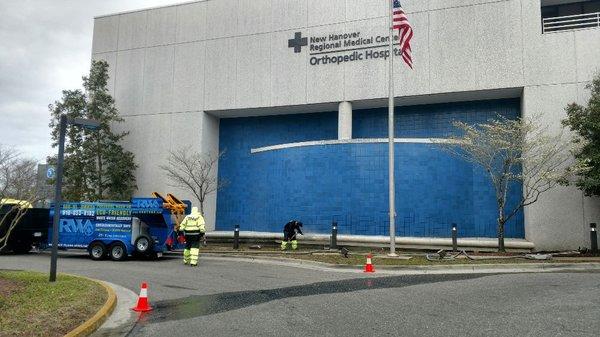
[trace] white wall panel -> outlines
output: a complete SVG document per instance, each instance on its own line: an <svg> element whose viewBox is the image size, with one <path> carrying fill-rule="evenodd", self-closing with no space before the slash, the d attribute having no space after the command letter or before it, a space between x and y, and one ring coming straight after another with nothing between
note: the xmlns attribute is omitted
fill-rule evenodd
<svg viewBox="0 0 600 337"><path fill-rule="evenodd" d="M164 174L160 168L160 165L165 164L169 151L169 143L171 128L171 117L168 115L151 115L147 116L133 116L125 117L124 123L121 123L118 127L124 130L128 130L129 134L123 142L123 146L128 150L134 153L135 157L135 161L138 166L136 170L136 174L138 190L135 195L139 196L150 197L153 191L169 191L168 183Z"/></svg>
<svg viewBox="0 0 600 337"><path fill-rule="evenodd" d="M147 27L146 46L156 46L160 45L171 44L175 42L175 37L177 25L176 26L177 18L177 8L172 6L168 7L155 9L148 11L147 22Z"/></svg>
<svg viewBox="0 0 600 337"><path fill-rule="evenodd" d="M475 22L471 20L457 20L457 18L473 18L477 10L472 7L465 7L429 12L429 19L430 28L429 32L431 85L432 92L464 91L475 87L478 75L476 70L475 49L476 45L475 36Z"/></svg>
<svg viewBox="0 0 600 337"><path fill-rule="evenodd" d="M124 123L119 124L119 128L130 132L125 139L125 146L136 155L136 161L145 165L153 165L146 157L150 155L154 156L168 154L171 147L170 141L172 129L171 114L156 114L151 115L125 116Z"/></svg>
<svg viewBox="0 0 600 337"><path fill-rule="evenodd" d="M204 110L204 90L205 78L204 74L205 60L205 42L193 42L195 43L179 44L175 48L174 86L173 110L177 112L190 111L200 111Z"/></svg>
<svg viewBox="0 0 600 337"><path fill-rule="evenodd" d="M143 47L146 45L147 12L148 11L141 11L139 12L128 13L119 15L120 18L118 32L119 32L118 45L118 50L124 50Z"/></svg>
<svg viewBox="0 0 600 337"><path fill-rule="evenodd" d="M271 105L271 56L270 52L271 44L270 34L261 34L236 38L238 47L236 51L237 66L236 72L237 76L236 85L236 106L241 107L258 107Z"/></svg>
<svg viewBox="0 0 600 337"><path fill-rule="evenodd" d="M271 11L272 27L273 31L277 31L289 29L294 29L307 26L307 0L272 0L271 7Z"/></svg>
<svg viewBox="0 0 600 337"><path fill-rule="evenodd" d="M308 26L314 26L341 23L345 21L345 14L346 0L329 0L325 1L321 0L308 0Z"/></svg>
<svg viewBox="0 0 600 337"><path fill-rule="evenodd" d="M239 0L220 0L216 1L206 1L207 11L207 39L229 37L236 35L238 31L238 15L244 15L244 14L235 9L239 8Z"/></svg>
<svg viewBox="0 0 600 337"><path fill-rule="evenodd" d="M526 83L530 85L541 84L551 84L575 82L577 78L576 70L577 64L574 60L575 58L575 47L574 34L570 33L562 33L544 34L540 38L536 38L526 41L525 46L525 60L524 64Z"/></svg>
<svg viewBox="0 0 600 337"><path fill-rule="evenodd" d="M92 49L92 53L103 53L117 50L118 40L119 16L110 16L106 17L102 17L94 19L94 25Z"/></svg>
<svg viewBox="0 0 600 337"><path fill-rule="evenodd" d="M575 32L575 50L577 66L576 70L577 74L577 81L590 81L596 76L600 76L600 29L590 29Z"/></svg>
<svg viewBox="0 0 600 337"><path fill-rule="evenodd" d="M346 20L349 21L360 20L372 18L381 17L387 18L388 14L389 6L389 1L373 0L346 0Z"/></svg>
<svg viewBox="0 0 600 337"><path fill-rule="evenodd" d="M152 197L152 192L156 191L165 193L166 192L170 192L172 188L168 179L160 167L162 165L166 165L168 153L154 153L145 155L144 158L139 159L138 166L136 173L138 189L137 196L146 197Z"/></svg>
<svg viewBox="0 0 600 337"><path fill-rule="evenodd" d="M144 183L140 189L141 195L149 195L156 190L165 192L170 190L169 181L160 166L167 164L167 160L169 155L171 133L173 129L171 116L166 114L154 115L149 118L144 116L145 121L141 127L143 139L138 140L144 144L145 149L142 153L146 154L140 160L140 167L144 173L142 176Z"/></svg>
<svg viewBox="0 0 600 337"><path fill-rule="evenodd" d="M518 2L508 2L491 3L484 6L478 6L474 17L470 18L474 23L475 48L473 52L475 57L475 69L477 76L475 84L479 89L522 86L523 82L522 67L523 63L522 54L522 42L518 38L521 34L520 17L514 13L519 13L520 9ZM517 4L516 8L510 4Z"/></svg>
<svg viewBox="0 0 600 337"><path fill-rule="evenodd" d="M429 1L415 0L404 0L402 1L401 2L403 7L407 13L411 13L417 11L428 11L431 6L431 2Z"/></svg>
<svg viewBox="0 0 600 337"><path fill-rule="evenodd" d="M522 27L523 25L524 40L528 41L541 38L542 34L541 13L540 0L511 0L513 1L520 2L521 8L520 14Z"/></svg>
<svg viewBox="0 0 600 337"><path fill-rule="evenodd" d="M432 11L452 8L465 7L477 6L481 5L485 5L489 3L494 3L508 1L522 1L520 0L425 0L427 1L419 0L402 0L402 4L405 9L409 12L422 11ZM522 0L525 1L537 1L539 6L539 0Z"/></svg>
<svg viewBox="0 0 600 337"><path fill-rule="evenodd" d="M236 49L238 46L235 38L212 40L206 42L206 56L205 79L205 104L206 110L224 109L233 108L235 101L235 93L237 76L236 75Z"/></svg>
<svg viewBox="0 0 600 337"><path fill-rule="evenodd" d="M526 233L526 239L535 242L537 249L550 250L569 249L582 245L583 216L582 199L581 191L574 187L558 187L545 193L540 197L539 201L525 209ZM562 131L560 123L566 116L564 108L569 103L577 100L578 94L577 85L571 84L554 85L531 87L525 88L524 95L523 113L525 117L543 116L540 122L547 126L550 132L555 133Z"/></svg>
<svg viewBox="0 0 600 337"><path fill-rule="evenodd" d="M177 42L182 42L197 41L206 39L207 23L207 2L195 2L193 3L177 6Z"/></svg>
<svg viewBox="0 0 600 337"><path fill-rule="evenodd" d="M117 67L115 85L115 95L116 105L121 115L129 115L142 113L143 109L142 103L144 90L143 85L144 62L145 52L143 49L137 49L133 50L121 51L117 53Z"/></svg>
<svg viewBox="0 0 600 337"><path fill-rule="evenodd" d="M193 112L175 113L171 115L172 118L170 144L169 151L175 151L184 148L189 147L195 151L202 152L203 134L202 125L204 112L198 111Z"/></svg>
<svg viewBox="0 0 600 337"><path fill-rule="evenodd" d="M147 48L144 66L144 86L143 113L147 114L171 112L173 105L173 78L174 50L174 46L163 46L159 47Z"/></svg>
<svg viewBox="0 0 600 337"><path fill-rule="evenodd" d="M239 9L238 24L237 35L245 35L263 33L271 31L272 23L271 17L272 13L271 8L271 2L276 0L239 0Z"/></svg>

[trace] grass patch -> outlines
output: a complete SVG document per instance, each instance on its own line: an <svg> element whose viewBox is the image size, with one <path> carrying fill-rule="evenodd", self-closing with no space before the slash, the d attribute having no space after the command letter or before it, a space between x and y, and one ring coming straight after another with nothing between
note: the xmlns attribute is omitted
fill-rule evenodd
<svg viewBox="0 0 600 337"><path fill-rule="evenodd" d="M57 282L51 285L48 281L48 275L44 273L17 271L0 271L0 325L0 336L62 336L81 324L94 315L105 302L108 296L106 290L100 285L90 280L64 275L58 275Z"/></svg>

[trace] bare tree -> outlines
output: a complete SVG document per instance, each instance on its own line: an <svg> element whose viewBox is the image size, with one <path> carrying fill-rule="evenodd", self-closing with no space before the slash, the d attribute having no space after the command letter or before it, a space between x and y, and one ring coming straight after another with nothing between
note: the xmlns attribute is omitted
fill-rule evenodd
<svg viewBox="0 0 600 337"><path fill-rule="evenodd" d="M34 202L38 200L36 185L36 162L30 159L23 158L14 149L5 147L0 144L0 251L7 246L10 235L18 223Z"/></svg>
<svg viewBox="0 0 600 337"><path fill-rule="evenodd" d="M225 181L218 179L216 172L219 159L223 156L224 152L216 154L208 153L204 154L194 151L189 147L170 152L167 164L160 166L170 180L171 186L185 189L193 194L196 198L200 205L200 212L204 214L205 203L207 196L221 189L226 185Z"/></svg>
<svg viewBox="0 0 600 337"><path fill-rule="evenodd" d="M498 248L501 252L505 251L504 238L505 224L523 208L537 202L541 194L560 184L565 183L569 176L569 168L572 157L569 151L570 146L568 142L563 141L562 132L553 135L542 124L539 118L511 120L498 115L498 118L490 120L486 123L471 125L461 122L453 122L454 126L459 130L460 136L453 136L446 142L438 142L445 150L482 168L487 172L494 188L498 214L497 220ZM516 188L520 184L523 190L521 198L513 205L507 205L507 196L511 188Z"/></svg>

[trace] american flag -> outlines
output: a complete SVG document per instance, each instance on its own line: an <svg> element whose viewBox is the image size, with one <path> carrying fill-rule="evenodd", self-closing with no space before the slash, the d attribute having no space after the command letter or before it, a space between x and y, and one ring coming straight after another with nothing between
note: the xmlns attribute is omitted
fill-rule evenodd
<svg viewBox="0 0 600 337"><path fill-rule="evenodd" d="M413 30L403 9L401 5L400 0L393 0L393 29L398 29L400 37L399 44L402 58L407 65L412 69L413 67L411 52L411 48L410 43L413 36Z"/></svg>

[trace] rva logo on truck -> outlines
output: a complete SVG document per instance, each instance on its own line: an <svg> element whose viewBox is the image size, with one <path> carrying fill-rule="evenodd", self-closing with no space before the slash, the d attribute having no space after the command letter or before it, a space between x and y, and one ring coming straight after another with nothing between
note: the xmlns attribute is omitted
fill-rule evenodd
<svg viewBox="0 0 600 337"><path fill-rule="evenodd" d="M94 231L94 226L90 219L61 219L59 226L59 233L67 233L82 234L86 236L91 236Z"/></svg>
<svg viewBox="0 0 600 337"><path fill-rule="evenodd" d="M154 198L136 198L132 200L132 207L135 208L161 208L162 206L162 202L158 202L160 201L160 199Z"/></svg>

